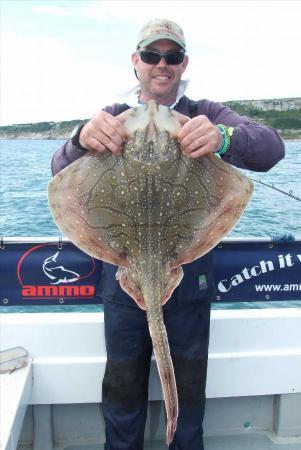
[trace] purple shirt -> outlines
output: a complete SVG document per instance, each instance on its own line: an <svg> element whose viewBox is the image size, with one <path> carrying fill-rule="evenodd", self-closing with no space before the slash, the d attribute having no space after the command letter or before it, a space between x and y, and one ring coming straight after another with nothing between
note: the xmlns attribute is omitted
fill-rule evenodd
<svg viewBox="0 0 301 450"><path fill-rule="evenodd" d="M239 115L221 103L213 102L205 99L198 101L198 114L207 116L211 123L234 127L234 132L231 139L231 143L230 147L222 157L225 162L240 168L260 172L266 172L279 162L285 155L284 144L276 130L268 126L251 121L246 117ZM69 139L65 144L58 149L55 153L52 160L52 173L55 174L74 161L83 155L83 151L75 147ZM179 112L188 116L188 98L183 96L174 109ZM114 116L118 114L117 103L103 109Z"/></svg>

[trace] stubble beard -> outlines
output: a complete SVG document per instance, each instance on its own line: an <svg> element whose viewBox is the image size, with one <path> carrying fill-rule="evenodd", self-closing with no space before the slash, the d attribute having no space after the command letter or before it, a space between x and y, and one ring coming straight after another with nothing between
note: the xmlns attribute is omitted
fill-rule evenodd
<svg viewBox="0 0 301 450"><path fill-rule="evenodd" d="M150 86L146 86L141 83L141 88L142 94L148 98L149 100L153 100L157 102L158 103L169 103L175 100L177 95L178 87L178 86L173 85L163 92L158 91Z"/></svg>

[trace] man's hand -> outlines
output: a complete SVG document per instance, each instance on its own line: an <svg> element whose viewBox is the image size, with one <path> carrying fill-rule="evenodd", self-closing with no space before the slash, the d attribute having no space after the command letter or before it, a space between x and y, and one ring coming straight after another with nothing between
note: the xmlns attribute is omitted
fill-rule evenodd
<svg viewBox="0 0 301 450"><path fill-rule="evenodd" d="M112 115L104 111L100 111L83 127L80 133L79 142L81 146L89 150L95 150L104 153L108 148L114 155L120 154L125 136L125 133L122 124Z"/></svg>
<svg viewBox="0 0 301 450"><path fill-rule="evenodd" d="M182 150L185 155L192 158L198 158L207 154L216 152L220 146L222 137L218 127L211 122L206 116L200 115L186 122L185 124L178 134L178 140Z"/></svg>

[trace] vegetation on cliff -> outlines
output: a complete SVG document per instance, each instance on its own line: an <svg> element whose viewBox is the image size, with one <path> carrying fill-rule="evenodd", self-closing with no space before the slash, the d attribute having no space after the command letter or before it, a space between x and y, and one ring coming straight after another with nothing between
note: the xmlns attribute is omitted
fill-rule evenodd
<svg viewBox="0 0 301 450"><path fill-rule="evenodd" d="M258 101L234 101L226 102L224 103L239 114L249 117L251 120L271 126L279 131L283 138L288 139L301 139L301 99L292 99L289 101L280 103L280 100L276 101L262 101L261 105Z"/></svg>
<svg viewBox="0 0 301 450"><path fill-rule="evenodd" d="M21 124L2 126L0 128L0 138L5 139L65 139L69 138L71 132L77 124L82 123L86 123L88 120L70 120L72 121L52 122L44 122Z"/></svg>

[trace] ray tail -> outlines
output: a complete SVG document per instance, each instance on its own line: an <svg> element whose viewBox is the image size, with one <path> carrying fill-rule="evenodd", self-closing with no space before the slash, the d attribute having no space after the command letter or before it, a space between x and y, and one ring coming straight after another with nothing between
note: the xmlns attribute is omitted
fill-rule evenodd
<svg viewBox="0 0 301 450"><path fill-rule="evenodd" d="M160 277L148 276L146 282L142 288L143 295L145 303L150 334L152 340L155 357L161 382L167 417L167 424L166 441L168 445L172 442L177 425L178 409L178 400L176 383L173 365L171 357L167 334L164 322L161 302L162 296L162 287Z"/></svg>

